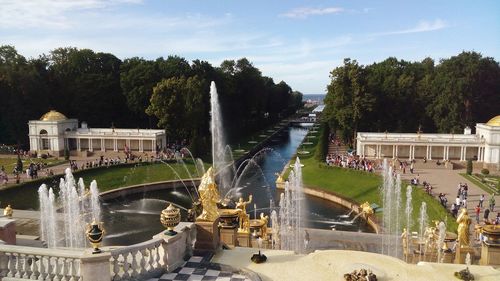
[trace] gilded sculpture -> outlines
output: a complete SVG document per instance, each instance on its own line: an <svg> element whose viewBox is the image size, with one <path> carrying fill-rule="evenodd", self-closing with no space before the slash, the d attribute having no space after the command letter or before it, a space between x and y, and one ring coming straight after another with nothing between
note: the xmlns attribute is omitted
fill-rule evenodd
<svg viewBox="0 0 500 281"><path fill-rule="evenodd" d="M261 235L264 240L267 240L268 235L267 232L267 228L269 220L269 216L267 216L263 213L261 213L260 216L260 220L262 224L261 231Z"/></svg>
<svg viewBox="0 0 500 281"><path fill-rule="evenodd" d="M236 204L236 209L239 209L239 231L242 232L249 232L249 217L247 213L246 212L246 205L248 205L252 200L252 195L250 195L248 201L244 201L244 199L240 197L238 202Z"/></svg>
<svg viewBox="0 0 500 281"><path fill-rule="evenodd" d="M200 185L198 189L201 203L203 210L201 214L197 218L197 220L204 221L215 221L219 216L217 205L221 201L220 197L215 180L214 172L211 166L202 177Z"/></svg>
<svg viewBox="0 0 500 281"><path fill-rule="evenodd" d="M468 215L467 210L466 208L462 208L458 217L457 216L458 230L457 228L458 236L458 243L460 247L467 247L470 245L469 232L469 228L471 221L470 217Z"/></svg>

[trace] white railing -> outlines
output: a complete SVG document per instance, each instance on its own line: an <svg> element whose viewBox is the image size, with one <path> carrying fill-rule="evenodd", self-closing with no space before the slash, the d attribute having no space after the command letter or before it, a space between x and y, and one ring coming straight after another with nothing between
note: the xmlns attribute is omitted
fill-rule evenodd
<svg viewBox="0 0 500 281"><path fill-rule="evenodd" d="M155 273L162 273L162 265L164 262L161 258L163 239L161 238L154 238L154 239L131 246L110 250L111 256L110 263L111 261L112 280L127 280L131 278L135 278L146 275L156 275Z"/></svg>
<svg viewBox="0 0 500 281"><path fill-rule="evenodd" d="M15 280L74 281L109 281L146 279L159 276L163 273L172 271L184 262L184 257L192 255L192 249L196 235L196 226L192 223L180 223L176 228L178 234L174 236L166 236L161 233L155 236L150 240L134 245L122 247L105 247L103 253L97 254L92 254L90 249L72 250L39 248L9 245L0 245L0 281Z"/></svg>
<svg viewBox="0 0 500 281"><path fill-rule="evenodd" d="M64 250L40 248L26 247L10 245L3 245L0 249L0 277L39 280L81 281L80 268L83 252Z"/></svg>
<svg viewBox="0 0 500 281"><path fill-rule="evenodd" d="M117 248L109 248L111 272L111 280L116 281L126 280L147 279L156 276L160 276L163 272L173 270L183 263L185 255L191 255L192 248L196 233L196 229L193 223L181 223L176 229L178 234L170 237L159 234L155 236L150 240L144 242L129 246Z"/></svg>

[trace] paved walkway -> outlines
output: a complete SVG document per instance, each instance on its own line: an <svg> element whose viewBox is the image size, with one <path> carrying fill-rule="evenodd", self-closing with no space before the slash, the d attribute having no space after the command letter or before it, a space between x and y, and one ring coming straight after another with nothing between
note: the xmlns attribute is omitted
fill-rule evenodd
<svg viewBox="0 0 500 281"><path fill-rule="evenodd" d="M241 281L260 280L257 278L251 278L244 273L229 266L218 264L210 263L211 257L193 256L185 263L180 267L170 273L163 274L161 277L148 279L147 281L170 281L174 280L201 281Z"/></svg>
<svg viewBox="0 0 500 281"><path fill-rule="evenodd" d="M409 173L402 174L402 178L408 180L413 179L418 173L419 177L420 183L424 181L429 182L433 188L433 194L436 199L439 193L444 193L448 201L448 211L456 199L459 183L467 183L468 187L467 207L469 216L471 219L474 226L476 222L475 208L479 203L480 194L485 194L485 199L483 204L483 208L481 208L480 219L481 223L483 220L484 209L488 208L489 200L491 195L470 181L460 175L460 173L465 173L465 169L459 170L437 169L415 169L413 174ZM489 220L496 218L496 213L500 210L497 205L494 211L490 211Z"/></svg>

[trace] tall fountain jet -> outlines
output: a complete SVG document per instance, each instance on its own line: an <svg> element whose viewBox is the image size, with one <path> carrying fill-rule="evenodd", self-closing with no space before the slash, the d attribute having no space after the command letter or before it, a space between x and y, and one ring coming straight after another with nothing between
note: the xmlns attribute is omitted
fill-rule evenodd
<svg viewBox="0 0 500 281"><path fill-rule="evenodd" d="M218 177L219 187L220 194L226 194L231 187L232 173L234 169L232 161L231 157L227 156L226 151L226 142L224 134L222 116L216 86L213 80L210 87L211 113L211 121L210 125L212 137L212 164Z"/></svg>
<svg viewBox="0 0 500 281"><path fill-rule="evenodd" d="M383 178L383 182L381 190L383 209L383 231L384 235L382 237L382 254L384 254L395 257L399 257L401 252L399 238L400 240L402 218L401 214L403 209L401 195L401 179L399 174L394 177L393 167L384 158L383 165L383 170L382 174Z"/></svg>
<svg viewBox="0 0 500 281"><path fill-rule="evenodd" d="M302 220L305 207L302 203L304 198L301 165L298 156L293 169L294 170L290 172L289 179L285 184L285 192L281 196L279 204L280 205L279 218L279 230L280 236L279 240L281 249L294 251L297 253L302 253L304 249L303 238L304 237Z"/></svg>
<svg viewBox="0 0 500 281"><path fill-rule="evenodd" d="M99 201L99 192L95 179L91 184L88 190L84 189L83 180L79 179L78 186L69 168L65 172L65 178L61 178L59 188L59 197L56 201L54 192L52 188L48 189L44 183L38 190L40 203L40 225L42 238L47 244L49 248L61 247L78 248L85 247L86 243L84 226L93 220L100 221L101 211ZM60 213L55 211L61 209Z"/></svg>

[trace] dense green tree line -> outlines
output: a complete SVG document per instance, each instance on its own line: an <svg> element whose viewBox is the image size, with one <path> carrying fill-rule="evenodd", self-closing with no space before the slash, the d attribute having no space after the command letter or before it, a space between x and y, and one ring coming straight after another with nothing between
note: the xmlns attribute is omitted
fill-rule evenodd
<svg viewBox="0 0 500 281"><path fill-rule="evenodd" d="M352 142L358 131L379 132L415 132L420 129L425 132L461 133L466 125L472 127L479 122L485 122L500 113L500 64L492 58L483 56L475 52L463 52L458 55L442 60L437 65L432 59L427 58L419 62L411 62L389 58L379 63L363 66L355 60L345 59L343 65L331 70L331 82L327 87L326 106L323 117L332 128L341 133L345 141Z"/></svg>
<svg viewBox="0 0 500 281"><path fill-rule="evenodd" d="M56 49L37 58L26 59L11 46L0 46L0 143L17 144L25 145L28 139L27 122L38 118L50 109L55 109L70 117L85 121L92 127L111 127L113 123L116 127L135 128L165 128L170 142L186 140L193 145L197 153L205 153L209 142L209 87L211 80L216 82L229 137L233 139L243 134L248 134L273 122L282 116L295 112L302 104L302 94L293 91L285 82L275 84L272 78L266 77L246 59L224 61L218 68L205 61L195 60L190 63L186 59L176 56L151 60L135 57L121 60L109 53L95 52L89 49L63 48Z"/></svg>

